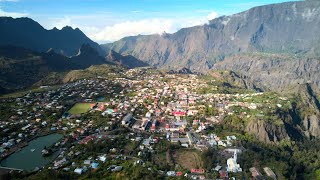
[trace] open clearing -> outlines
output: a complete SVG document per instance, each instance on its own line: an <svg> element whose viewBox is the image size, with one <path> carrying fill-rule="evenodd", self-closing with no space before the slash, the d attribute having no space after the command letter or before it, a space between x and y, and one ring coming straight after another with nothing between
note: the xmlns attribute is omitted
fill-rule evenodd
<svg viewBox="0 0 320 180"><path fill-rule="evenodd" d="M74 105L68 112L71 114L75 115L85 113L89 111L91 106L91 103L78 103Z"/></svg>
<svg viewBox="0 0 320 180"><path fill-rule="evenodd" d="M176 163L180 165L183 169L190 170L193 168L203 168L203 163L200 156L199 155L196 151L188 150L180 150L173 153L173 157Z"/></svg>

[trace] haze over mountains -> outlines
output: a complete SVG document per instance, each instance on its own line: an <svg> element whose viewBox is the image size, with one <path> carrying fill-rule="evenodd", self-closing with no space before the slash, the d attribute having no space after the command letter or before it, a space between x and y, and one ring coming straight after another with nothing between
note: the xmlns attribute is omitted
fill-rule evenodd
<svg viewBox="0 0 320 180"><path fill-rule="evenodd" d="M80 49L80 53L70 58L57 53L52 49L47 52L42 53L19 47L10 46L6 46L0 47L0 89L4 92L9 92L7 91L23 88L30 86L41 79L46 77L52 72L65 72L76 69L82 69L87 68L92 65L105 64L113 64L110 62L106 61L92 48L88 45L82 45ZM92 59L89 62L88 59Z"/></svg>
<svg viewBox="0 0 320 180"><path fill-rule="evenodd" d="M199 71L211 68L215 62L222 60L226 56L243 53L255 52L285 53L319 55L319 45L320 39L318 35L320 22L320 1L308 1L306 2L292 2L256 7L241 13L229 16L223 16L210 21L209 24L182 29L174 34L139 36L127 37L113 43L104 45L105 49L111 49L117 52L131 54L139 59L160 67L180 67L184 66Z"/></svg>
<svg viewBox="0 0 320 180"><path fill-rule="evenodd" d="M0 17L0 46L15 46L42 53L53 50L58 59L67 59L61 56L70 56L72 60L64 60L69 64L73 64L71 69L85 68L96 64L111 63L121 65L131 68L149 65L170 70L189 69L193 72L208 73L211 69L220 70L230 70L247 77L248 83L265 90L273 90L282 91L290 86L307 82L320 85L319 67L320 39L318 35L320 28L320 1L298 1L256 7L244 12L229 16L224 16L211 20L208 24L182 29L173 34L151 35L143 35L127 37L115 42L99 46L78 29L67 27L60 29L45 30L41 25L29 18L16 18ZM2 58L6 59L6 54L1 54ZM54 57L52 61L61 62ZM64 66L71 67L71 65Z"/></svg>
<svg viewBox="0 0 320 180"><path fill-rule="evenodd" d="M15 19L10 17L0 17L0 83L0 92L8 92L30 86L49 75L52 72L65 72L77 69L84 69L94 65L108 64L117 65L121 65L130 68L149 65L140 61L131 56L123 56L114 52L105 57L105 53L99 45L91 40L77 28L73 29L67 26L59 30L55 28L51 30L44 29L41 25L29 18L19 18Z"/></svg>
<svg viewBox="0 0 320 180"><path fill-rule="evenodd" d="M320 38L319 34L320 26L320 1L307 1L305 2L292 2L256 7L241 13L229 16L225 16L212 20L206 25L187 28L181 30L173 34L139 36L127 37L113 43L103 45L104 49L111 50L121 53L129 54L145 62L158 67L171 69L187 67L193 71L205 72L211 69L228 69L249 75L248 70L242 67L246 66L248 61L259 64L263 60L266 64L263 68L258 69L269 73L271 77L287 78L286 74L292 74L292 77L304 77L300 83L306 82L310 80L319 85L320 80L318 74L313 72L319 71L319 66L312 66L312 63L317 63L320 50ZM282 54L282 60L289 60L285 63L281 62L281 71L272 71L278 66L272 62L280 59L276 57L264 58L264 55L258 53ZM276 82L266 85L270 88L278 88L282 85ZM304 61L306 57L313 57L312 61ZM312 72L302 67L313 67ZM287 85L296 84L296 80L285 84ZM255 53L254 57L246 55L249 53ZM224 62L220 65L214 65L220 61ZM224 61L224 59L233 59L228 61ZM300 62L295 60L300 58ZM268 66L267 64L272 64L272 66ZM263 79L257 79L258 82ZM299 66L295 66L298 62Z"/></svg>

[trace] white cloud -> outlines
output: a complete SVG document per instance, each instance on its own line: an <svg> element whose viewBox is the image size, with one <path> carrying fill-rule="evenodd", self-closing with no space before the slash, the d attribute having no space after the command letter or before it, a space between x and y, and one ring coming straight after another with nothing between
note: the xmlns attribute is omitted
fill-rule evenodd
<svg viewBox="0 0 320 180"><path fill-rule="evenodd" d="M89 33L88 35L94 39L94 40L101 41L114 41L126 36L132 36L140 34L154 34L161 33L164 31L168 32L172 32L175 31L175 26L174 22L170 19L144 19L146 20L132 21L127 21L116 24L111 26L107 26L101 30L97 33Z"/></svg>
<svg viewBox="0 0 320 180"><path fill-rule="evenodd" d="M29 15L28 13L13 12L7 12L1 9L0 10L0 16L3 16L16 18L21 17L25 17Z"/></svg>
<svg viewBox="0 0 320 180"><path fill-rule="evenodd" d="M182 28L205 24L210 20L215 18L219 15L215 12L211 12L210 14L204 17L190 17L174 19L172 18L167 19L159 18L146 19L134 21L126 21L109 26L107 26L101 29L94 28L90 29L83 29L86 34L91 38L96 41L101 42L111 41L115 41L127 36L132 36L141 34L143 35L156 34L160 34L164 32L164 31L168 33L173 33L177 31Z"/></svg>
<svg viewBox="0 0 320 180"><path fill-rule="evenodd" d="M47 27L51 29L52 28L57 27L55 28L61 29L66 26L70 26L73 27L74 25L73 26L72 21L70 17L64 17L62 18L53 18L48 21L50 21L50 25L48 26Z"/></svg>
<svg viewBox="0 0 320 180"><path fill-rule="evenodd" d="M215 19L218 15L218 13L216 12L212 12L207 16L208 20L210 20Z"/></svg>
<svg viewBox="0 0 320 180"><path fill-rule="evenodd" d="M201 16L186 17L180 18L149 18L137 20L126 20L116 19L108 14L102 14L83 16L67 16L60 18L50 18L42 21L45 28L51 29L56 26L59 30L65 26L70 26L74 28L78 27L91 39L100 43L115 41L127 36L133 36L141 34L143 35L156 34L162 34L164 31L168 33L173 33L177 31L182 28L205 24L209 20L213 19L217 17L217 13L209 11Z"/></svg>

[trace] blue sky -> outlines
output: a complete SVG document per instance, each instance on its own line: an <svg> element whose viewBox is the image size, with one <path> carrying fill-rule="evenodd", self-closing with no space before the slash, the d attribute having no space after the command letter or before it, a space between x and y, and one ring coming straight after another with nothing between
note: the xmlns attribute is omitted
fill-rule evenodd
<svg viewBox="0 0 320 180"><path fill-rule="evenodd" d="M27 16L37 21L43 26L48 29L55 27L60 29L67 25L74 27L78 27L91 38L96 41L101 43L105 42L114 41L126 36L132 35L161 33L164 31L171 33L175 32L180 28L204 24L210 19L224 15L229 15L243 11L256 6L275 3L286 2L285 0L192 0L0 0L0 16L9 16L16 17Z"/></svg>

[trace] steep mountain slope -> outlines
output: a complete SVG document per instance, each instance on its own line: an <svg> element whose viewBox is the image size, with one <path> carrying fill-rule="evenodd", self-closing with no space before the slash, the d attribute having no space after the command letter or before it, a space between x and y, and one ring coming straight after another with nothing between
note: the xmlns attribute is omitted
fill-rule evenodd
<svg viewBox="0 0 320 180"><path fill-rule="evenodd" d="M318 87L310 84L304 84L306 85L301 85L296 87L298 90L299 94L297 98L298 99L298 103L293 105L293 110L291 113L292 119L293 117L293 122L297 124L303 128L300 129L302 129L307 137L320 137L320 92Z"/></svg>
<svg viewBox="0 0 320 180"><path fill-rule="evenodd" d="M45 77L52 72L63 72L76 69L82 69L90 67L91 65L110 64L114 64L109 62L108 62L103 58L92 48L88 45L83 45L80 49L78 55L69 58L60 54L55 53L52 49L44 53L40 53L30 50L19 47L10 46L0 47L0 89L2 89L2 92L24 88L30 86L41 79Z"/></svg>
<svg viewBox="0 0 320 180"><path fill-rule="evenodd" d="M106 60L112 62L116 64L125 66L126 67L131 68L142 67L149 66L148 64L142 61L141 61L130 55L121 55L117 53L114 51L110 50L110 51L106 57Z"/></svg>
<svg viewBox="0 0 320 180"><path fill-rule="evenodd" d="M237 72L242 75L248 78L248 81L265 90L274 90L280 92L288 92L287 88L291 86L295 86L299 84L304 84L308 82L316 85L320 88L320 58L307 58L281 54L266 54L256 53L254 54L245 54L232 56L225 58L225 60L214 65L213 69L224 70L231 70Z"/></svg>
<svg viewBox="0 0 320 180"><path fill-rule="evenodd" d="M82 44L88 44L95 49L102 55L102 51L99 45L91 40L83 33L77 28L73 29L67 26L60 30L55 28L51 30L46 30L38 23L29 18L16 18L16 19L9 17L0 17L0 45L3 46L11 45L12 46L18 46L40 52L45 52L51 48L57 52L64 55L69 56L75 55L78 51Z"/></svg>
<svg viewBox="0 0 320 180"><path fill-rule="evenodd" d="M225 56L250 52L259 52L286 53L301 54L311 56L315 56L319 55L319 46L320 38L318 35L320 28L320 1L307 1L305 2L291 2L257 7L241 13L230 16L225 16L212 20L206 25L182 29L173 34L154 35L126 37L114 43L103 45L106 50L113 50L121 54L124 53L129 54L143 61L156 66L171 69L187 67L193 71L205 71L209 69L218 61L223 60Z"/></svg>
<svg viewBox="0 0 320 180"><path fill-rule="evenodd" d="M98 65L106 63L110 63L109 64L111 63L106 61L105 60L102 56L99 55L97 51L88 44L83 44L79 50L78 51L77 55L71 57L70 60L73 63L78 65L83 69L88 67L92 65Z"/></svg>

